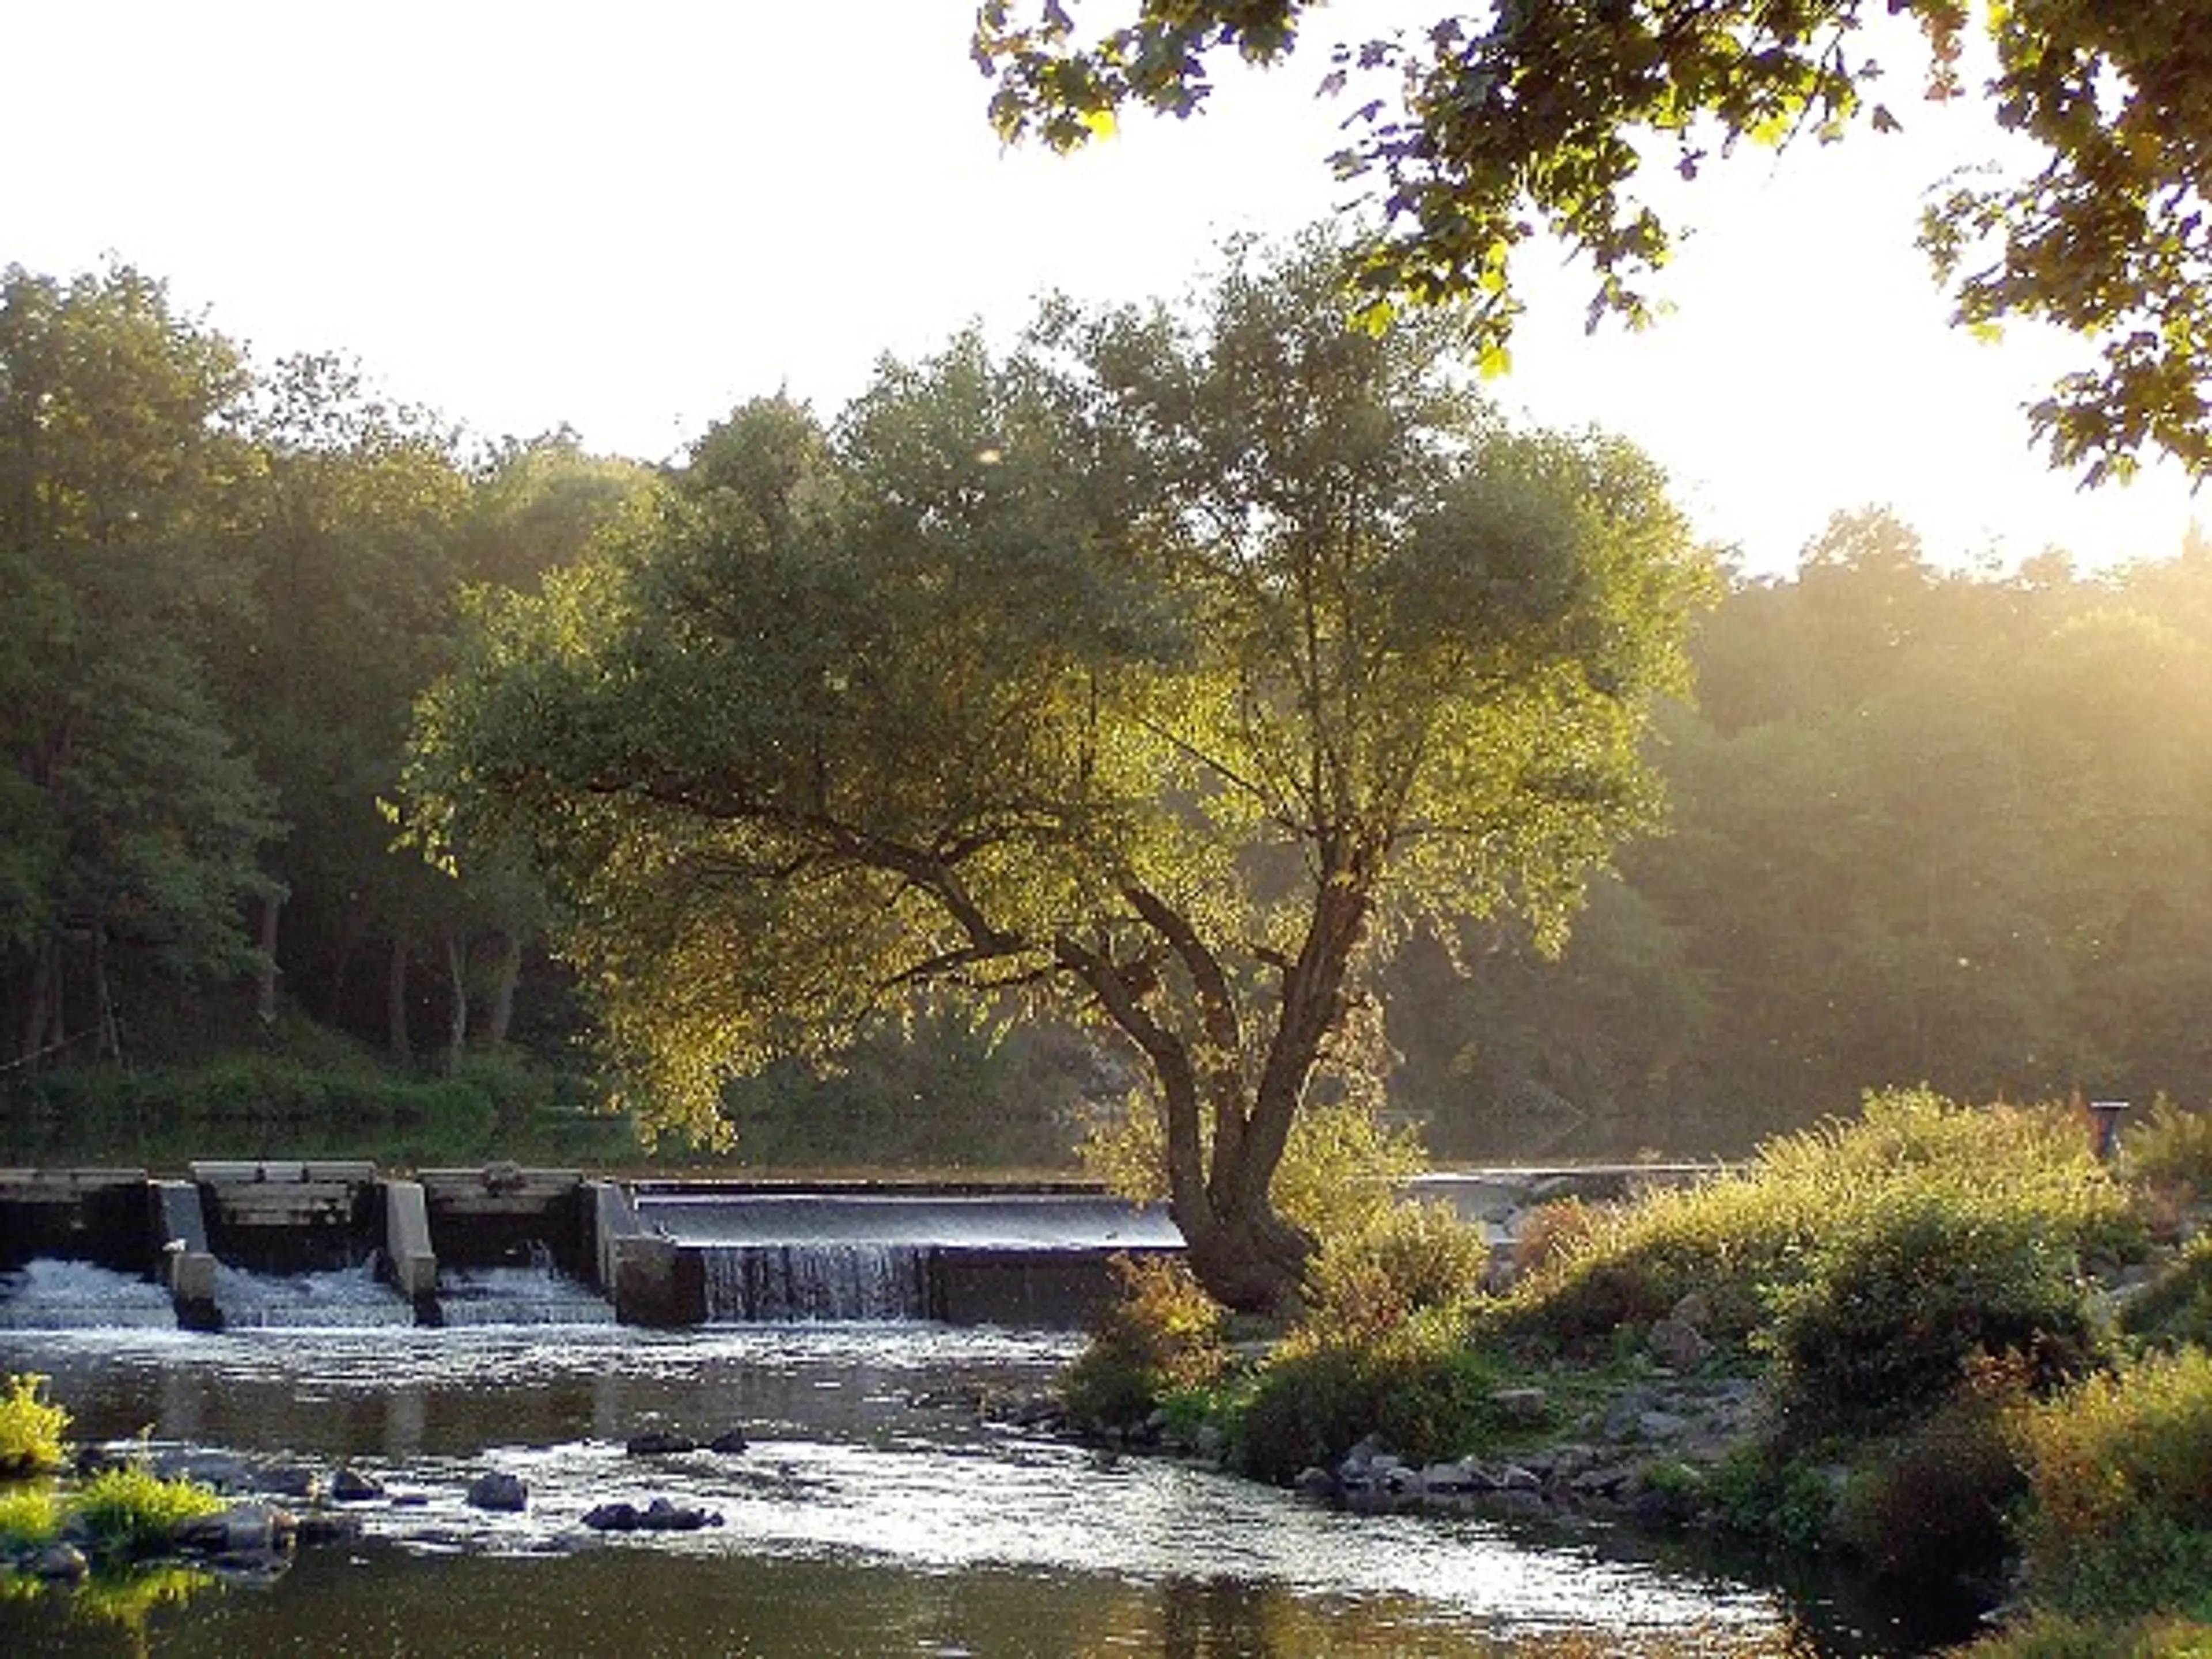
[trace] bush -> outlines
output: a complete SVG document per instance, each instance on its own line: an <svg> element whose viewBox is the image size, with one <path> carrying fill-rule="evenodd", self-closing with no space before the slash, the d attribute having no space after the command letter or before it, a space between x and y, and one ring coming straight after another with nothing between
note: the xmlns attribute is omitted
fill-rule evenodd
<svg viewBox="0 0 2212 1659"><path fill-rule="evenodd" d="M2112 1373L2097 1374L2062 1395L2021 1407L2008 1422L2028 1471L2032 1501L2023 1528L2030 1589L2039 1602L2063 1613L2107 1616L2185 1611L2212 1619L2212 1354L2186 1348L2174 1354L2149 1353Z"/></svg>
<svg viewBox="0 0 2212 1659"><path fill-rule="evenodd" d="M2162 1095L2154 1100L2147 1116L2122 1132L2121 1146L2124 1166L2131 1176L2148 1183L2176 1187L2192 1195L2212 1194L2212 1114L2188 1110Z"/></svg>
<svg viewBox="0 0 2212 1659"><path fill-rule="evenodd" d="M1206 1294L1179 1258L1121 1255L1114 1261L1121 1291L1104 1310L1086 1347L1061 1380L1065 1401L1072 1420L1090 1428L1119 1428L1141 1422L1170 1395L1200 1389L1218 1381L1228 1364L1229 1354L1224 1340L1226 1312Z"/></svg>
<svg viewBox="0 0 2212 1659"><path fill-rule="evenodd" d="M51 1483L42 1481L15 1486L0 1492L0 1552L21 1552L37 1548L52 1540L60 1532L62 1515L60 1502Z"/></svg>
<svg viewBox="0 0 2212 1659"><path fill-rule="evenodd" d="M1794 1285L1863 1234L1873 1241L1891 1229L1898 1207L2015 1218L2021 1231L2044 1237L2053 1258L2130 1259L2145 1249L2148 1237L2128 1191L2100 1163L2069 1113L2057 1108L1959 1107L1923 1090L1869 1097L1863 1117L1770 1142L1749 1165L1693 1187L1656 1191L1635 1204L1591 1211L1584 1235L1565 1227L1558 1250L1516 1288L1504 1329L1570 1346L1610 1337L1618 1325L1656 1321L1693 1290L1708 1304L1705 1335L1743 1343L1767 1318L1771 1291Z"/></svg>
<svg viewBox="0 0 2212 1659"><path fill-rule="evenodd" d="M1416 1463L1466 1455L1494 1437L1500 1425L1492 1396L1507 1381L1494 1359L1466 1346L1456 1320L1418 1316L1379 1339L1322 1341L1305 1335L1285 1343L1242 1403L1232 1432L1233 1450L1246 1471L1265 1480L1287 1483L1309 1466L1334 1464L1360 1440L1372 1434L1395 1455Z"/></svg>
<svg viewBox="0 0 2212 1659"><path fill-rule="evenodd" d="M2212 1653L2212 1624L2179 1618L2152 1618L2118 1626L2039 1612L1963 1650L1960 1659L2204 1659Z"/></svg>
<svg viewBox="0 0 2212 1659"><path fill-rule="evenodd" d="M1386 1331L1420 1312L1462 1306L1482 1291L1489 1270L1490 1246L1484 1230L1462 1222L1449 1202L1401 1202L1382 1210L1361 1231L1329 1242L1317 1257L1308 1276L1309 1322L1346 1332L1355 1328Z"/></svg>
<svg viewBox="0 0 2212 1659"><path fill-rule="evenodd" d="M2119 1319L2123 1329L2130 1334L2167 1345L2190 1344L2212 1347L2212 1233L2195 1237L2162 1267L2157 1276L2124 1304Z"/></svg>
<svg viewBox="0 0 2212 1659"><path fill-rule="evenodd" d="M156 1474L142 1462L102 1469L86 1482L75 1497L74 1506L97 1547L112 1553L128 1555L166 1547L180 1522L221 1510L224 1501L210 1488L185 1479L167 1479Z"/></svg>
<svg viewBox="0 0 2212 1659"><path fill-rule="evenodd" d="M1808 1271L1770 1292L1775 1319L1759 1341L1772 1355L1776 1397L1786 1431L1804 1441L1831 1432L1863 1433L1895 1426L1951 1398L1981 1358L2016 1356L2029 1388L2045 1391L2083 1373L2098 1352L2071 1240L2048 1236L2036 1215L2008 1204L1929 1191L1902 1192L1863 1211L1831 1243L1810 1253Z"/></svg>
<svg viewBox="0 0 2212 1659"><path fill-rule="evenodd" d="M0 1479L19 1479L59 1468L64 1458L64 1442L70 1419L65 1408L42 1398L46 1378L37 1375L10 1375L0 1396Z"/></svg>
<svg viewBox="0 0 2212 1659"><path fill-rule="evenodd" d="M1856 1471L1846 1483L1835 1518L1836 1534L1844 1545L1885 1577L1932 1584L1950 1583L1999 1568L2010 1544L2007 1517L2027 1484L2004 1431L2003 1407L2012 1391L2009 1373L1996 1386L1968 1390L1899 1438L1878 1460Z"/></svg>

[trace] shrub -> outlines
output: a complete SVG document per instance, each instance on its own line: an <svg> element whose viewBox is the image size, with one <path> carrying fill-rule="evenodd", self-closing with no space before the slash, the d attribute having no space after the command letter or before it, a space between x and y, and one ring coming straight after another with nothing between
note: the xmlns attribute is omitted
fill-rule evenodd
<svg viewBox="0 0 2212 1659"><path fill-rule="evenodd" d="M2080 1620L2057 1613L2039 1611L1960 1651L1960 1659L2204 1659L2212 1653L2212 1624L2181 1618L2149 1618L2118 1626L2106 1622Z"/></svg>
<svg viewBox="0 0 2212 1659"><path fill-rule="evenodd" d="M2124 1165L2132 1176L2149 1183L2179 1187L2193 1194L2212 1194L2212 1114L2185 1109L2162 1094L2154 1100L2146 1117L2122 1132L2121 1146Z"/></svg>
<svg viewBox="0 0 2212 1659"><path fill-rule="evenodd" d="M165 1547L180 1522L221 1510L224 1501L210 1488L186 1479L163 1479L140 1462L103 1469L87 1480L76 1496L74 1507L96 1546L105 1551L125 1555Z"/></svg>
<svg viewBox="0 0 2212 1659"><path fill-rule="evenodd" d="M0 1479L17 1479L58 1468L64 1460L64 1442L70 1419L67 1409L42 1398L46 1378L35 1375L10 1375L0 1396Z"/></svg>
<svg viewBox="0 0 2212 1659"><path fill-rule="evenodd" d="M1346 1332L1356 1328L1385 1331L1421 1311L1461 1306L1481 1291L1489 1269L1490 1245L1483 1229L1463 1223L1449 1202L1401 1202L1389 1206L1356 1234L1334 1240L1321 1251L1308 1276L1309 1322Z"/></svg>
<svg viewBox="0 0 2212 1659"><path fill-rule="evenodd" d="M2201 1346L2212 1346L2212 1233L2194 1237L2162 1267L2157 1276L2124 1305L2120 1317L2121 1328L2130 1334L2171 1345L2187 1343Z"/></svg>
<svg viewBox="0 0 2212 1659"><path fill-rule="evenodd" d="M2009 1545L2007 1515L2025 1488L2025 1479L2005 1433L2002 1406L2011 1389L2003 1387L1966 1390L1899 1438L1878 1460L1856 1471L1846 1483L1834 1522L1839 1540L1884 1577L1928 1583L1951 1583L1999 1566Z"/></svg>
<svg viewBox="0 0 2212 1659"><path fill-rule="evenodd" d="M2045 1390L2081 1374L2098 1351L2071 1241L2048 1236L2034 1214L2004 1203L1928 1191L1902 1192L1862 1212L1834 1240L1811 1253L1808 1271L1770 1291L1775 1318L1759 1344L1772 1354L1776 1395L1786 1430L1804 1440L1832 1431L1863 1432L1893 1426L1950 1398L1980 1358L2017 1355L2031 1388Z"/></svg>
<svg viewBox="0 0 2212 1659"><path fill-rule="evenodd" d="M1635 1204L1592 1211L1584 1237L1571 1235L1516 1289L1507 1329L1570 1345L1608 1337L1617 1325L1656 1321L1692 1290L1707 1302L1706 1335L1742 1342L1766 1320L1771 1291L1793 1285L1862 1234L1878 1237L1893 1226L1897 1207L2014 1216L2023 1231L2042 1236L2055 1258L2130 1259L2146 1247L2145 1230L2128 1191L2103 1167L2068 1112L2055 1108L1960 1107L1918 1089L1869 1097L1863 1117L1769 1142L1749 1165L1692 1187L1656 1191Z"/></svg>
<svg viewBox="0 0 2212 1659"><path fill-rule="evenodd" d="M1169 1394L1205 1387L1220 1377L1230 1357L1223 1338L1227 1313L1207 1296L1180 1258L1121 1255L1113 1263L1121 1290L1103 1312L1086 1346L1062 1378L1063 1395L1072 1419L1088 1427L1117 1427L1141 1422Z"/></svg>
<svg viewBox="0 0 2212 1659"><path fill-rule="evenodd" d="M0 1492L0 1551L15 1552L33 1549L51 1541L61 1531L61 1504L51 1483L41 1482L15 1486Z"/></svg>
<svg viewBox="0 0 2212 1659"><path fill-rule="evenodd" d="M2212 1616L2212 1354L2186 1348L2174 1354L2149 1353L2113 1372L2094 1375L2063 1395L2022 1407L2008 1420L2027 1468L2032 1498L2023 1528L2030 1586L2039 1601L2061 1612L2107 1616L2182 1611Z"/></svg>
<svg viewBox="0 0 2212 1659"><path fill-rule="evenodd" d="M1838 1489L1830 1473L1809 1462L1779 1455L1771 1447L1747 1443L1733 1449L1715 1466L1705 1481L1705 1492L1718 1524L1732 1533L1808 1554L1823 1547L1832 1536L1839 1500Z"/></svg>
<svg viewBox="0 0 2212 1659"><path fill-rule="evenodd" d="M1496 1360L1465 1345L1456 1320L1435 1316L1415 1317L1384 1336L1346 1340L1316 1340L1309 1332L1285 1343L1242 1403L1233 1430L1233 1447L1240 1464L1259 1478L1286 1483L1308 1466L1333 1464L1370 1434L1408 1462L1425 1462L1469 1453L1496 1436L1499 1424L1492 1396L1505 1382Z"/></svg>

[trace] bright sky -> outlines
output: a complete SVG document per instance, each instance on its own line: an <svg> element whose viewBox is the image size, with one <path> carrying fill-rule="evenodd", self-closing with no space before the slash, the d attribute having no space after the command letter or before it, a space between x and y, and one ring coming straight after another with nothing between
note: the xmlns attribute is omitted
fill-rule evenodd
<svg viewBox="0 0 2212 1659"><path fill-rule="evenodd" d="M1130 300L1182 291L1230 230L1290 230L1342 205L1324 167L1336 118L1310 94L1326 63L1317 49L1270 76L1227 71L1210 118L1188 124L1134 120L1114 143L1074 159L1000 151L982 114L987 86L965 54L971 0L843 0L833 8L762 0L377 0L17 1L9 21L11 75L0 109L0 260L64 276L118 257L170 283L173 298L264 356L325 348L355 355L391 391L494 436L573 425L594 450L665 458L743 398L785 387L829 413L860 388L879 353L921 354L970 320L1011 331L1042 290ZM1900 103L1909 138L1742 161L1680 198L1700 228L1668 279L1675 313L1647 335L1583 335L1587 274L1526 263L1533 313L1496 394L1554 424L1606 426L1640 442L1667 466L1703 530L1761 570L1784 569L1835 509L1885 501L1919 527L1939 559L2017 558L2057 544L2087 565L2173 553L2193 516L2186 481L2161 466L2129 489L2082 495L2031 452L2021 406L2072 359L2022 337L1992 349L1954 332L1911 241L1918 189L1943 170L1940 111ZM1411 0L1344 0L1325 16L1346 34Z"/></svg>

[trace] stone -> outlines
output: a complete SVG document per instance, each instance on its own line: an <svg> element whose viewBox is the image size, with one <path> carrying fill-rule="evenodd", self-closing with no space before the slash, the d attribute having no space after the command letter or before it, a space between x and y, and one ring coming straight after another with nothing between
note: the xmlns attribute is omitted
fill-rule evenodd
<svg viewBox="0 0 2212 1659"><path fill-rule="evenodd" d="M1672 1316L1654 1322L1648 1338L1648 1346L1659 1362L1677 1371L1690 1371L1701 1364L1711 1351L1711 1344L1692 1323Z"/></svg>
<svg viewBox="0 0 2212 1659"><path fill-rule="evenodd" d="M581 1524L594 1530L626 1532L638 1529L642 1516L636 1506L627 1502L617 1501L596 1505L581 1517Z"/></svg>
<svg viewBox="0 0 2212 1659"><path fill-rule="evenodd" d="M625 1443L626 1454L634 1456L653 1456L683 1455L698 1450L698 1443L687 1437L669 1431L655 1429L644 1431L629 1438Z"/></svg>
<svg viewBox="0 0 2212 1659"><path fill-rule="evenodd" d="M1294 1482L1294 1490L1302 1496L1311 1498L1333 1498L1338 1494L1338 1481L1328 1471L1317 1466L1309 1466L1300 1471Z"/></svg>
<svg viewBox="0 0 2212 1659"><path fill-rule="evenodd" d="M640 1518L641 1529L655 1531L690 1531L720 1526L723 1522L720 1514L694 1507L677 1505L666 1498L655 1497Z"/></svg>
<svg viewBox="0 0 2212 1659"><path fill-rule="evenodd" d="M1541 1387L1524 1386L1497 1389L1489 1395L1488 1402L1492 1411L1504 1422L1514 1425L1535 1425L1545 1421L1549 1414L1550 1407L1547 1395Z"/></svg>
<svg viewBox="0 0 2212 1659"><path fill-rule="evenodd" d="M333 1501L340 1503L360 1503L383 1500L386 1496L386 1490L382 1483L349 1468L341 1468L332 1475L329 1486L329 1496Z"/></svg>
<svg viewBox="0 0 2212 1659"><path fill-rule="evenodd" d="M467 1487L465 1501L472 1507L495 1512L521 1512L528 1507L527 1485L518 1476L509 1472L490 1471L478 1476Z"/></svg>
<svg viewBox="0 0 2212 1659"><path fill-rule="evenodd" d="M300 1515L297 1521L296 1540L302 1548L354 1541L362 1536L363 1528L360 1517L355 1514L316 1510Z"/></svg>
<svg viewBox="0 0 2212 1659"><path fill-rule="evenodd" d="M749 1449L749 1441L742 1429L732 1427L719 1434L708 1443L708 1449L718 1455L732 1455L743 1454Z"/></svg>
<svg viewBox="0 0 2212 1659"><path fill-rule="evenodd" d="M31 1557L24 1567L32 1577L51 1583L72 1582L84 1578L89 1573L89 1562L84 1553L75 1545L68 1542L58 1542L47 1546Z"/></svg>
<svg viewBox="0 0 2212 1659"><path fill-rule="evenodd" d="M173 1547L186 1553L222 1559L228 1562L268 1563L289 1553L297 1535L297 1521L291 1512L267 1503L236 1503L218 1512L179 1522L170 1536Z"/></svg>
<svg viewBox="0 0 2212 1659"><path fill-rule="evenodd" d="M255 1491L304 1503L313 1502L321 1494L324 1484L319 1472L302 1465L279 1464L262 1468L255 1472L252 1484Z"/></svg>
<svg viewBox="0 0 2212 1659"><path fill-rule="evenodd" d="M1422 1484L1425 1491L1438 1495L1455 1495L1486 1490L1489 1484L1482 1470L1468 1460L1432 1462L1421 1471Z"/></svg>

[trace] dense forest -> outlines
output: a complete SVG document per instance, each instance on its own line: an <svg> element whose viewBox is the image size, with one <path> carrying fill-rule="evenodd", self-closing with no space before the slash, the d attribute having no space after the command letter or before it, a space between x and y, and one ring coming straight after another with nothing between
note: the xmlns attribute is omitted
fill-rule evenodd
<svg viewBox="0 0 2212 1659"><path fill-rule="evenodd" d="M544 902L511 871L435 868L398 840L390 814L416 699L441 670L472 588L531 586L653 489L654 467L587 454L568 433L490 443L380 396L342 358L256 362L139 272L119 268L67 280L9 270L0 289L0 1087L16 1114L86 1074L147 1073L252 1053L441 1076L486 1053L575 1072L587 1033L548 945ZM1865 1087L1924 1081L1961 1097L2212 1096L2212 1042L2202 1035L2212 964L2212 547L2087 576L2056 550L2014 572L1974 567L1874 509L1838 516L1788 579L1737 579L1700 629L1698 704L1668 710L1658 759L1674 800L1670 833L1630 846L1553 962L1507 929L1474 926L1402 954L1381 999L1396 1059L1391 1099L1446 1157L1724 1152L1853 1103ZM1000 1043L953 1022L876 1039L833 1078L782 1067L730 1097L743 1157L1047 1160L1061 1154L1083 1113L1127 1087L1115 1057L1050 1030Z"/></svg>

